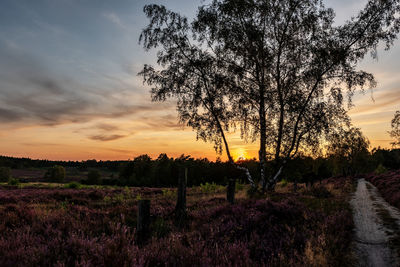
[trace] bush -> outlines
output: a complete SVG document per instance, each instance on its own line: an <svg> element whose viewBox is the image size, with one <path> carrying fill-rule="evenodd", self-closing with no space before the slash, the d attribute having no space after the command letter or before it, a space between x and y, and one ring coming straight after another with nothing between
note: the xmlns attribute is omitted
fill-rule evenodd
<svg viewBox="0 0 400 267"><path fill-rule="evenodd" d="M13 185L14 186L19 185L19 180L15 178L10 178L8 182L9 185Z"/></svg>
<svg viewBox="0 0 400 267"><path fill-rule="evenodd" d="M7 182L11 177L11 171L9 167L0 167L0 182Z"/></svg>
<svg viewBox="0 0 400 267"><path fill-rule="evenodd" d="M235 192L238 192L244 189L245 188L245 184L244 183L236 182L235 185Z"/></svg>
<svg viewBox="0 0 400 267"><path fill-rule="evenodd" d="M215 193L223 191L225 188L225 187L221 185L217 185L216 183L210 183L206 182L205 184L200 184L200 191L203 193Z"/></svg>
<svg viewBox="0 0 400 267"><path fill-rule="evenodd" d="M258 187L255 187L251 186L251 188L250 186L246 192L247 197L251 199L258 199L263 197L263 196L262 192L260 192Z"/></svg>
<svg viewBox="0 0 400 267"><path fill-rule="evenodd" d="M387 172L387 169L381 164L380 163L376 169L375 169L374 173L377 174L383 174Z"/></svg>
<svg viewBox="0 0 400 267"><path fill-rule="evenodd" d="M86 184L91 185L97 185L101 184L101 175L99 171L95 170L92 170L88 172L88 177L86 181Z"/></svg>
<svg viewBox="0 0 400 267"><path fill-rule="evenodd" d="M288 181L286 179L282 179L280 183L281 187L286 187L288 185Z"/></svg>
<svg viewBox="0 0 400 267"><path fill-rule="evenodd" d="M53 182L61 183L64 181L65 177L65 169L63 166L55 165L46 172L45 177L48 180L46 181Z"/></svg>
<svg viewBox="0 0 400 267"><path fill-rule="evenodd" d="M162 189L162 193L164 197L169 198L176 198L177 196L177 192L169 189Z"/></svg>
<svg viewBox="0 0 400 267"><path fill-rule="evenodd" d="M65 188L75 189L79 189L83 186L79 183L77 182L70 182L72 183L68 183L66 186L65 184Z"/></svg>

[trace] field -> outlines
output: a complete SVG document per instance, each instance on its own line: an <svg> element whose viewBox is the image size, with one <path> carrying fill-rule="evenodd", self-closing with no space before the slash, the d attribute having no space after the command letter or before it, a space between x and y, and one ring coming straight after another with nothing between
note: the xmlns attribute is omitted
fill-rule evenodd
<svg viewBox="0 0 400 267"><path fill-rule="evenodd" d="M291 185L280 186L276 193L248 197L246 193L247 188L238 188L236 204L230 206L225 199L225 189L220 186L196 187L188 188L187 219L184 223L177 224L174 214L176 202L176 189L163 188L91 188L72 189L59 186L49 187L45 184L26 184L22 186L1 186L0 191L0 265L5 266L195 266L263 266L348 265L352 260L350 248L353 225L350 210L346 201L353 184L348 180L342 178L330 181L324 181L322 185L307 189L302 187L294 194L291 189ZM151 199L151 237L145 244L139 246L134 242L137 220L137 202L141 199Z"/></svg>
<svg viewBox="0 0 400 267"><path fill-rule="evenodd" d="M400 209L400 170L395 171L391 171L381 174L371 174L367 176L367 180L377 187L379 191L385 200L392 205Z"/></svg>

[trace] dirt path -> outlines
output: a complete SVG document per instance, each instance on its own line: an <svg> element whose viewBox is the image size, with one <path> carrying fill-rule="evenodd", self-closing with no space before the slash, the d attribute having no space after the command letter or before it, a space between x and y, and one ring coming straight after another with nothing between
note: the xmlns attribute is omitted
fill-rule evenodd
<svg viewBox="0 0 400 267"><path fill-rule="evenodd" d="M400 227L400 214L395 208L390 205L381 197L374 186L363 179L358 180L357 189L350 203L353 209L353 215L356 231L356 251L359 261L359 266L377 266L381 267L388 266L399 266L399 262L396 257L396 253L390 248L389 243L390 238L393 231L382 219L382 212L385 212L391 216L392 222Z"/></svg>

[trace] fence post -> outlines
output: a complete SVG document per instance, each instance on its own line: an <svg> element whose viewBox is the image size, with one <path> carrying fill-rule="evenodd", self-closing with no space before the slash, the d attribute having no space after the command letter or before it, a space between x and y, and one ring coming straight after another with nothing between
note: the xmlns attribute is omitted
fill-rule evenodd
<svg viewBox="0 0 400 267"><path fill-rule="evenodd" d="M150 200L139 200L138 204L137 221L136 237L136 241L138 245L141 245L146 242L146 241L150 235L149 227L150 225Z"/></svg>
<svg viewBox="0 0 400 267"><path fill-rule="evenodd" d="M186 185L187 181L188 169L186 168L184 169L180 169L178 179L178 193L177 197L178 197L175 211L176 213L177 221L178 225L181 225L185 219L187 214L186 213Z"/></svg>
<svg viewBox="0 0 400 267"><path fill-rule="evenodd" d="M227 189L227 199L230 204L234 204L235 192L235 179L229 179Z"/></svg>

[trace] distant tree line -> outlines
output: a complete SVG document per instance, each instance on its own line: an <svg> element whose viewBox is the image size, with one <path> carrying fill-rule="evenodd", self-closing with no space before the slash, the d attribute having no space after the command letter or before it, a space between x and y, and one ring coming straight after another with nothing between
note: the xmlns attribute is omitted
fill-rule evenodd
<svg viewBox="0 0 400 267"><path fill-rule="evenodd" d="M40 168L48 168L53 167L57 165L65 167L73 167L77 168L82 171L86 171L91 168L102 168L106 169L110 171L118 171L121 164L129 161L98 161L94 159L83 161L56 161L35 159L25 158L21 158L4 156L0 156L0 166L8 167L12 169Z"/></svg>
<svg viewBox="0 0 400 267"><path fill-rule="evenodd" d="M74 168L87 174L87 178L82 180L81 183L90 184L116 185L125 186L168 187L177 185L179 172L188 167L188 186L194 186L207 183L227 184L228 179L237 178L239 182L244 183L248 182L244 173L234 167L228 162L217 161L213 162L205 158L196 159L183 155L177 158L169 157L164 153L153 159L147 155L141 155L129 161L98 161L94 160L70 162L24 159L8 157L0 157L0 166L3 182L11 177L9 169L16 167L20 168L22 163L24 168L45 168L47 171L44 177L46 181L55 182L64 182L65 168ZM388 149L376 148L371 151L367 150L369 142L354 130L353 135L353 143L350 142L351 138L346 139L348 143L341 137L342 142L331 146L329 152L325 157L313 157L305 155L300 155L288 161L287 167L282 174L282 179L289 181L303 183L315 182L333 176L354 175L400 168L400 149ZM259 170L260 166L257 159L249 159L236 162L241 166L247 168L256 182L260 182ZM266 174L273 173L273 161L267 161L266 166ZM113 170L108 174L104 176L104 170Z"/></svg>

